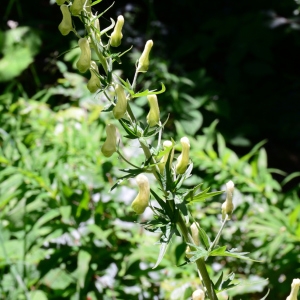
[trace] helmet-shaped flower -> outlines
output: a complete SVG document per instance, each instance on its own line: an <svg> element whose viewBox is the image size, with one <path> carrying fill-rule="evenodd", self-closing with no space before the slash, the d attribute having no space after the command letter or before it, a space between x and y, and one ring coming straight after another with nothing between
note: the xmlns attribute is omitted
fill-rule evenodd
<svg viewBox="0 0 300 300"><path fill-rule="evenodd" d="M137 183L139 188L139 192L137 196L134 200L131 205L132 210L136 212L136 214L142 214L145 210L148 205L149 205L150 191L150 187L148 179L145 175L141 174L140 174L136 177L136 181Z"/></svg>
<svg viewBox="0 0 300 300"><path fill-rule="evenodd" d="M59 6L60 5L64 4L66 0L56 0L56 2Z"/></svg>
<svg viewBox="0 0 300 300"><path fill-rule="evenodd" d="M86 0L74 0L70 8L70 12L71 10L72 15L76 16L80 14L83 9L84 5Z"/></svg>
<svg viewBox="0 0 300 300"><path fill-rule="evenodd" d="M106 139L101 149L101 151L105 157L109 157L112 156L113 153L116 152L117 141L117 137L116 135L117 131L116 127L112 124L107 124L106 127L106 135L107 133Z"/></svg>
<svg viewBox="0 0 300 300"><path fill-rule="evenodd" d="M171 155L170 160L170 166L171 166L173 159L174 154L174 150L172 141L168 140L167 140L163 142L163 145L164 151L167 151L162 158L158 165L158 167L160 171L161 174L163 174L165 167L166 164L168 160L169 155Z"/></svg>
<svg viewBox="0 0 300 300"><path fill-rule="evenodd" d="M180 141L182 146L182 151L179 157L177 158L176 171L177 174L184 174L186 170L189 163L189 154L190 146L189 139L186 137L182 137Z"/></svg>
<svg viewBox="0 0 300 300"><path fill-rule="evenodd" d="M141 56L138 61L137 73L138 72L146 72L148 70L149 64L149 55L153 45L153 41L152 40L148 40L146 43L144 50Z"/></svg>
<svg viewBox="0 0 300 300"><path fill-rule="evenodd" d="M91 93L95 93L100 87L99 71L98 67L96 63L97 62L91 61L90 70L91 76L87 84L87 87Z"/></svg>
<svg viewBox="0 0 300 300"><path fill-rule="evenodd" d="M122 32L122 28L124 23L124 18L121 14L120 16L118 16L117 22L111 35L110 40L110 45L113 47L117 47L121 44L121 40L123 36Z"/></svg>
<svg viewBox="0 0 300 300"><path fill-rule="evenodd" d="M120 119L123 117L127 110L127 101L124 89L123 88L121 85L116 85L116 87L115 88L117 101L115 106L113 110L113 114L116 119Z"/></svg>
<svg viewBox="0 0 300 300"><path fill-rule="evenodd" d="M60 7L63 17L63 18L60 24L59 24L58 28L62 35L64 35L64 36L69 34L69 32L73 30L72 20L70 12L68 6L64 4L63 3Z"/></svg>
<svg viewBox="0 0 300 300"><path fill-rule="evenodd" d="M297 297L300 285L300 279L293 279L293 281L291 285L291 291L290 295L285 299L287 300L297 300Z"/></svg>
<svg viewBox="0 0 300 300"><path fill-rule="evenodd" d="M80 48L81 52L79 59L76 64L76 66L79 71L79 72L84 73L90 68L91 62L91 51L88 39L86 38L81 38L78 40L78 44Z"/></svg>
<svg viewBox="0 0 300 300"><path fill-rule="evenodd" d="M150 109L150 110L147 116L147 122L151 128L152 127L158 125L160 118L160 112L157 99L157 97L154 93L154 95L148 95L147 98L149 103Z"/></svg>

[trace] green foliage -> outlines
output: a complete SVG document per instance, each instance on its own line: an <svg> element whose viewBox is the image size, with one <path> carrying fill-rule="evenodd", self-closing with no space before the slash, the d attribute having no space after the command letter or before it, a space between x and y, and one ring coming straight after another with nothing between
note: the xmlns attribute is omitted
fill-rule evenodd
<svg viewBox="0 0 300 300"><path fill-rule="evenodd" d="M18 98L10 92L1 96L0 203L0 275L3 279L0 286L0 297L11 299L79 299L86 297L93 299L139 299L139 294L145 299L188 299L200 283L192 263L206 260L216 293L227 291L232 296L247 293L261 292L266 284L260 277L269 277L273 283L278 281L278 275L274 271L280 269L288 283L284 288L273 286L271 297L284 297L288 292L291 280L299 270L289 271L299 260L299 199L296 193L283 194L279 183L272 176L273 171L282 175L281 171L268 169L265 141L258 144L242 158L226 146L225 139L216 129L217 120L203 130L203 135L196 135L202 125L202 115L198 108L213 110L209 95L192 97L189 92L196 85L191 80L170 73L165 62L154 60L147 75L132 84L111 69L114 62L120 63L124 53L113 53L102 45L93 48L94 52L99 51L105 55L105 61L98 57L105 74L98 74L101 85L99 92L92 97L86 87L86 78L68 71L66 64L59 60L57 64L63 76L58 85L31 97ZM119 80L131 99L126 117L119 120L121 128L131 142L120 140L118 151L108 160L99 152L103 143L105 123L112 122L110 115L116 100L110 89L114 80ZM160 140L163 129L163 136L177 138L186 135L190 135L192 161L183 175L174 173L170 154L163 173L157 171L158 162L165 153L159 142L153 147L154 136L158 135ZM153 173L159 186L151 186L153 218L143 217L141 224L146 231L139 229L134 222L140 221L129 209L133 194L130 179L141 173ZM225 229L216 222L220 209L223 191L218 191L231 178L237 187L233 220ZM145 105L146 95L161 94L162 117L168 120L166 112L171 111L170 123L164 122L153 128L143 124L145 113L141 108ZM189 237L188 223L197 220L201 245L195 245ZM24 37L27 46L32 44L31 55L35 55L40 41L25 31ZM51 109L46 103L50 98L56 99L61 95L71 102ZM75 64L80 52L75 47L64 56L66 60ZM125 152L140 146L146 154L143 158ZM7 73L13 79L27 66L20 64L20 68ZM96 34L103 36L115 25L113 20L111 25ZM153 90L153 83L163 82L161 90ZM190 258L185 257L186 244L191 247ZM168 124L176 124L176 131L168 132ZM268 266L252 263L262 259L268 262ZM247 249L255 259L251 259L240 248ZM212 256L215 263L221 265L220 271L211 264ZM295 173L286 178L285 182L299 175ZM232 271L239 273L243 268L243 274L237 277ZM176 150L180 150L177 144L172 140ZM87 22L87 17L82 14L82 19ZM90 33L94 43L97 38ZM156 239L159 246L152 246ZM258 274L254 279L250 273ZM139 141L139 146L131 143ZM223 229L224 237L219 236ZM178 238L182 235L185 242Z"/></svg>
<svg viewBox="0 0 300 300"><path fill-rule="evenodd" d="M137 218L129 213L130 190L128 197L123 196L121 191L113 194L109 193L111 178L114 172L111 162L104 158L100 151L104 125L98 119L99 111L95 118L96 105L89 111L82 108L71 107L55 112L46 105L32 100L26 101L22 99L14 103L9 102L10 96L6 95L7 112L2 106L2 122L0 159L1 197L0 203L1 223L0 271L3 279L0 291L1 298L16 299L25 292L27 299L36 298L43 299L80 297L92 293L95 299L108 299L112 297L125 298L124 294L133 296L147 286L155 284L147 274L152 271L149 262L153 252L146 250L149 245L139 246L143 257L149 252L149 257L145 259L147 267L140 271L138 267L140 256L130 258L138 242L138 230L130 225ZM137 287L130 291L129 286ZM149 294L148 299L153 299Z"/></svg>
<svg viewBox="0 0 300 300"><path fill-rule="evenodd" d="M6 82L11 80L21 74L33 61L35 56L38 52L41 44L41 40L39 36L32 28L26 27L16 27L18 28L11 29L7 31L0 31L0 51L3 56L0 60L0 82Z"/></svg>

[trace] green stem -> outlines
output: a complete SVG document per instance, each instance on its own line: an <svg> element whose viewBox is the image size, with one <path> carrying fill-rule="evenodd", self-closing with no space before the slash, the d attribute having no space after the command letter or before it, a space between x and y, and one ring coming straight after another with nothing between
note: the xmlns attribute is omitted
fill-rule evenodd
<svg viewBox="0 0 300 300"><path fill-rule="evenodd" d="M99 49L99 44L97 43L94 29L92 27L94 26L90 26L83 21L85 20L82 20L88 33L91 38L91 42L93 46L93 48L97 55L102 66L107 76L108 72L108 65L107 61L103 55L101 51L101 49ZM85 12L85 17L88 19L90 19L90 14L86 13Z"/></svg>
<svg viewBox="0 0 300 300"><path fill-rule="evenodd" d="M108 66L107 62L105 58L102 54L100 50L99 52L98 46L95 42L95 39L93 31L91 34L92 36L91 40L93 45L93 48L95 51L104 70L107 76L108 72Z"/></svg>
<svg viewBox="0 0 300 300"><path fill-rule="evenodd" d="M130 106L129 102L127 102L127 111L130 117L132 122L137 123L136 119L134 115Z"/></svg>
<svg viewBox="0 0 300 300"><path fill-rule="evenodd" d="M138 73L136 70L132 84L132 89L134 90L136 85L137 75L138 77Z"/></svg>
<svg viewBox="0 0 300 300"><path fill-rule="evenodd" d="M206 268L205 262L203 258L199 258L196 262L197 267L201 275L204 285L206 288L208 296L210 300L218 300L216 293L215 293L213 285ZM179 213L179 217L177 223L177 224L185 241L189 243L194 244L194 242L190 235L187 227L181 215ZM140 144L145 154L146 158L148 158L152 155L148 147L144 143L140 141ZM156 168L152 168L153 174L156 178L161 186L162 190L165 194L167 193L163 188L162 184L158 175Z"/></svg>
<svg viewBox="0 0 300 300"><path fill-rule="evenodd" d="M212 250L213 250L214 247L218 242L223 229L224 229L224 227L228 219L228 215L227 214L223 222L222 223L221 227L215 239L211 245L210 246L208 250L208 252Z"/></svg>
<svg viewBox="0 0 300 300"><path fill-rule="evenodd" d="M135 168L140 168L136 166L130 162L123 156L119 150L116 151L122 159L130 165Z"/></svg>
<svg viewBox="0 0 300 300"><path fill-rule="evenodd" d="M203 283L206 288L207 293L210 300L218 300L218 298L215 292L213 285L206 268L205 262L203 258L199 258L196 262L197 267L201 275ZM186 225L180 214L177 223L178 227L179 225L180 230L185 241L189 243L194 244L194 242L189 233ZM195 248L191 250L196 250Z"/></svg>

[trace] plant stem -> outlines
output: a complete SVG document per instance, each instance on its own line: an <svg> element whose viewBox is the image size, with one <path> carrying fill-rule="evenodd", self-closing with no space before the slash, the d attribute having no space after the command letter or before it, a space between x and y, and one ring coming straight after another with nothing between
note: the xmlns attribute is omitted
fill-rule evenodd
<svg viewBox="0 0 300 300"><path fill-rule="evenodd" d="M136 119L134 115L130 106L129 102L127 102L127 111L131 119L131 121L136 123Z"/></svg>
<svg viewBox="0 0 300 300"><path fill-rule="evenodd" d="M215 293L213 285L206 268L204 259L203 258L199 258L196 262L197 267L201 275L202 279L207 291L208 296L210 300L218 300L216 293ZM185 241L189 243L194 244L194 240L190 237L188 229L181 215L179 213L177 224ZM147 159L151 157L151 153L149 148L146 144L139 140L141 146L144 152ZM161 188L165 195L168 193L164 190L164 189L160 179L158 175L158 171L153 166L152 171L153 175L155 176L161 187ZM153 163L155 163L154 157L153 159Z"/></svg>
<svg viewBox="0 0 300 300"><path fill-rule="evenodd" d="M218 242L223 229L224 229L224 227L228 219L228 215L227 214L223 222L222 223L221 227L215 239L211 245L210 246L208 250L208 252L212 250L213 250L214 247Z"/></svg>
<svg viewBox="0 0 300 300"><path fill-rule="evenodd" d="M206 288L207 293L210 300L218 300L218 298L214 290L213 284L210 278L206 268L204 259L203 258L199 258L196 262L197 267L201 275L203 283ZM185 241L189 243L194 244L193 240L189 234L187 227L181 215L180 214L177 223L178 227L179 225L180 230Z"/></svg>
<svg viewBox="0 0 300 300"><path fill-rule="evenodd" d="M123 156L119 150L116 151L122 159L130 165L135 168L140 168L136 166L129 161Z"/></svg>
<svg viewBox="0 0 300 300"><path fill-rule="evenodd" d="M198 270L201 275L204 284L206 288L207 294L210 300L218 300L213 285L206 268L204 259L201 258L196 261L196 263ZM108 64L97 44L95 41L94 31L87 28L95 51L104 69L106 74L108 74ZM182 235L185 241L189 243L194 244L193 240L189 233L188 229L180 213L177 221L177 225L180 229ZM152 172L157 180L165 196L169 193L164 189L164 188L159 175L159 170L157 166L152 166ZM139 142L147 159L149 159L152 155L149 147L146 142L139 138ZM137 123L136 119L128 102L127 107L127 111L132 123ZM136 70L132 84L132 88L134 91L138 74L138 73ZM118 154L130 165L134 166L123 157L118 150ZM155 160L152 156L151 161L152 164L156 164ZM159 141L158 145L159 147L161 136L161 130L159 136Z"/></svg>

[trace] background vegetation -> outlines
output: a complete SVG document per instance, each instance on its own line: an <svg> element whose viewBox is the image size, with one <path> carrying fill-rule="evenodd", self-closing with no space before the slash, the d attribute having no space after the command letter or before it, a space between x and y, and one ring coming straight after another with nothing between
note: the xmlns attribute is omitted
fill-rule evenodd
<svg viewBox="0 0 300 300"><path fill-rule="evenodd" d="M17 0L10 0L5 7L0 34L0 79L1 83L0 118L0 299L127 299L129 294L132 299L188 299L198 283L197 275L191 266L176 267L184 262L185 245L175 239L159 269L152 270L158 251L153 245L156 236L143 231L137 223L149 219L149 211L139 220L128 208L137 190L129 181L110 194L109 189L121 175L116 166L121 166L116 154L112 159L105 159L100 151L104 138L104 128L107 116L101 113L102 97L92 97L85 86L86 78L76 72L74 65L78 56L78 49L63 53L77 43L74 36L62 37L57 28L61 18L60 12L54 1L24 2ZM125 17L123 50L133 45L135 49L121 61L122 76L132 78L132 66L149 37L154 41L150 71L141 80L145 86L162 81L168 90L159 97L161 111L166 115L171 113L166 133L176 138L187 134L191 141L191 156L197 171L189 183L203 182L203 188L221 189L230 178L236 184L234 221L229 224L222 241L232 247L249 252L264 263L241 263L230 259L212 262L211 275L223 268L225 274L236 273L243 283L230 292L234 299L260 299L270 287L269 299L284 299L288 295L292 278L300 277L300 227L299 170L300 165L299 72L296 64L300 46L298 4L293 1L252 1L246 4L233 1L145 1L118 1L100 21L106 25L120 13ZM212 234L218 230L221 198L215 198L196 208L196 216L204 228L211 228ZM124 150L130 159L141 162L137 145L124 144ZM146 99L140 98L135 102L134 111L141 116L146 114ZM112 2L104 1L98 5L100 10L109 6Z"/></svg>

